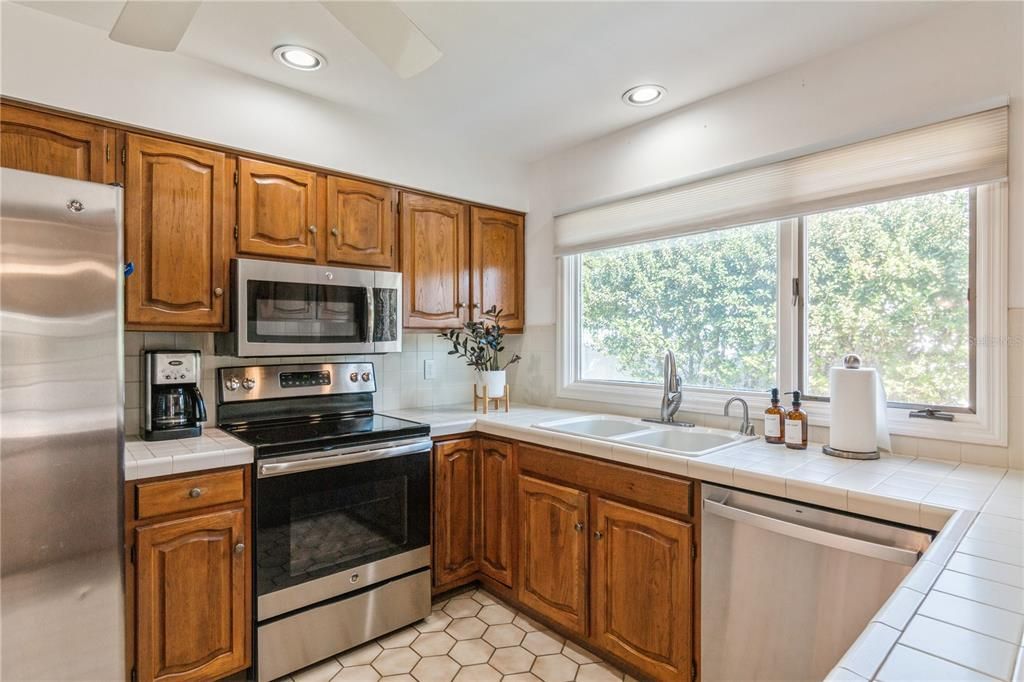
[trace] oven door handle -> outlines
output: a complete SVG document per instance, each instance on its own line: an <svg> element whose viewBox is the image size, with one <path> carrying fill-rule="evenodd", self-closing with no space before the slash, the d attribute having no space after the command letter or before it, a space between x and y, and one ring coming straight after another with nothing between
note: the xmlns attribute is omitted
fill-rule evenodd
<svg viewBox="0 0 1024 682"><path fill-rule="evenodd" d="M258 468L258 478L265 478L334 467L424 452L428 452L433 448L430 440L421 442L390 447L373 449L345 454L284 462L261 464Z"/></svg>

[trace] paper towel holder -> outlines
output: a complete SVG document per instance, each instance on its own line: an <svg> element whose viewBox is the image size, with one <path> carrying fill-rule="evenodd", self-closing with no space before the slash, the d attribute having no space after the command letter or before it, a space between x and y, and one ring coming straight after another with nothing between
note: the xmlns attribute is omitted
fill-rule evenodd
<svg viewBox="0 0 1024 682"><path fill-rule="evenodd" d="M862 460L873 460L880 459L880 451L876 449L870 452L862 452L843 450L826 445L822 447L823 454L845 459ZM860 369L861 365L861 358L855 354L849 354L843 357L843 366L847 369Z"/></svg>

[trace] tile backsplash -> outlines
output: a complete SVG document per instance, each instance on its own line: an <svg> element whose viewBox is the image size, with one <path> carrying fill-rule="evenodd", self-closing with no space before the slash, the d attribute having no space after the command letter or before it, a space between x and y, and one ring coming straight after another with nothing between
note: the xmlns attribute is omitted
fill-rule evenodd
<svg viewBox="0 0 1024 682"><path fill-rule="evenodd" d="M360 355L250 358L214 355L213 333L125 332L125 412L126 430L129 435L138 434L141 415L141 355L143 350L199 350L202 354L202 379L200 388L206 401L208 413L207 427L216 425L216 371L219 367L264 364L365 361L374 363L378 389L374 396L374 408L383 411L398 409L469 403L472 399L473 371L461 361L447 354L449 345L432 333L406 333L403 338L403 351L399 353ZM434 379L425 380L424 363L432 359L434 366Z"/></svg>

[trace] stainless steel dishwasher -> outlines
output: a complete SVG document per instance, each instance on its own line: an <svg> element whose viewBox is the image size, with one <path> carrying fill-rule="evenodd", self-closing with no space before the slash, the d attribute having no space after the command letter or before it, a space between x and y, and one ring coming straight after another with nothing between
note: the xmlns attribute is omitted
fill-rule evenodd
<svg viewBox="0 0 1024 682"><path fill-rule="evenodd" d="M706 681L823 680L920 557L932 539L929 533L774 498L703 484L701 574L701 678Z"/></svg>

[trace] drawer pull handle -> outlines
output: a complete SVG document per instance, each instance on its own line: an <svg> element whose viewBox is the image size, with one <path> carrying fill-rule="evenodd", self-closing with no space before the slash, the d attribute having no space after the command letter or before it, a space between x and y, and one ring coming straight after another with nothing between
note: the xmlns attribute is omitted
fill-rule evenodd
<svg viewBox="0 0 1024 682"><path fill-rule="evenodd" d="M245 547L244 543L239 542L241 543L237 543L234 547L234 552L237 554L241 554L245 551Z"/></svg>
<svg viewBox="0 0 1024 682"><path fill-rule="evenodd" d="M196 487L189 490L188 494L190 498L197 498L201 496L202 492L201 488Z"/></svg>
<svg viewBox="0 0 1024 682"><path fill-rule="evenodd" d="M574 529L578 532L582 532L584 528L584 526L583 522L579 521L574 524Z"/></svg>

